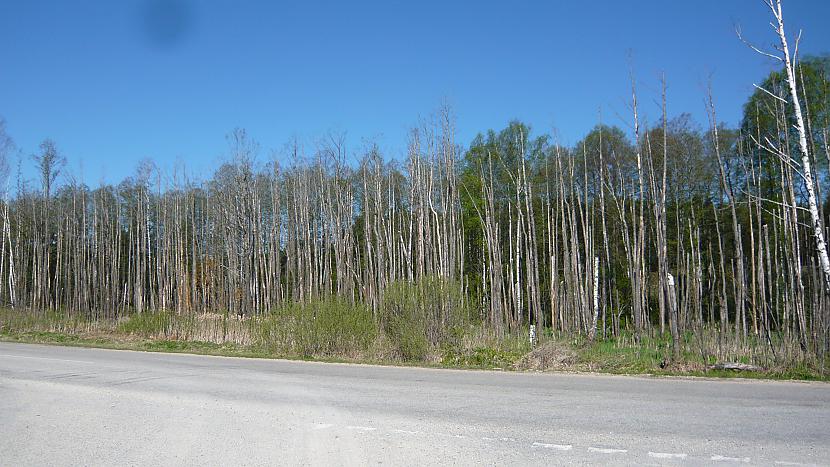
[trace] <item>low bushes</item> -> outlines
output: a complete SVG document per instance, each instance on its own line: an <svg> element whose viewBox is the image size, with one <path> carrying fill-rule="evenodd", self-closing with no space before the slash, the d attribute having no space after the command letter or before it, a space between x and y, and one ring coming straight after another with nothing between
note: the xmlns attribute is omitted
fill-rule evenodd
<svg viewBox="0 0 830 467"><path fill-rule="evenodd" d="M334 298L323 298L300 304L287 304L269 313L245 317L225 313L125 312L121 318L96 318L83 313L60 310L0 309L0 340L96 346L129 349L266 357L299 357L371 362L426 362L448 366L529 370L565 370L636 374L640 373L808 379L828 380L828 361L807 357L792 343L774 335L767 344L770 348L794 350L766 355L758 342L727 345L716 328L702 329L694 336L686 335L679 360L672 360L669 334L643 335L638 341L629 330L614 338L588 340L585 335L554 333L544 329L537 347L530 348L527 327L519 327L510 333L496 332L486 323L470 318L457 286L445 281L426 279L415 283L395 283L390 286L376 313L366 306ZM765 371L737 373L729 370L711 370L712 365L719 362L750 363L764 367Z"/></svg>
<svg viewBox="0 0 830 467"><path fill-rule="evenodd" d="M388 338L398 357L404 360L424 361L433 355L437 348L457 343L463 335L465 325L469 322L469 311L464 303L464 299L460 286L455 282L439 277L427 277L415 282L394 282L386 289L380 309L380 326Z"/></svg>
<svg viewBox="0 0 830 467"><path fill-rule="evenodd" d="M362 356L376 339L378 330L370 310L362 304L353 304L337 298L323 298L303 304L295 303L286 305L263 317L255 326L257 333L257 339L255 343L275 352L308 357L313 356L329 356L352 357Z"/></svg>

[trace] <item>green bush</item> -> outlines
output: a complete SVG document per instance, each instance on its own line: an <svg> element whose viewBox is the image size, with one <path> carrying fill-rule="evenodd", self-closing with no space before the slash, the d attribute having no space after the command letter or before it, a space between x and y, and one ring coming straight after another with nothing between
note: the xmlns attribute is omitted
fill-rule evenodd
<svg viewBox="0 0 830 467"><path fill-rule="evenodd" d="M425 360L429 353L430 347L430 343L424 331L423 321L415 317L396 314L392 314L384 323L385 331L392 345L399 355L403 360L421 361Z"/></svg>
<svg viewBox="0 0 830 467"><path fill-rule="evenodd" d="M370 310L362 304L352 304L344 300L335 298L323 298L303 304L295 303L285 305L262 319L258 327L258 344L277 352L305 356L343 356L359 354L366 351L377 336L377 328Z"/></svg>
<svg viewBox="0 0 830 467"><path fill-rule="evenodd" d="M427 277L415 282L405 282L401 281L393 283L385 290L380 312L380 319L383 330L400 357L405 360L425 360L436 347L455 344L463 335L462 331L469 318L469 312L465 305L461 287L456 283L441 277Z"/></svg>

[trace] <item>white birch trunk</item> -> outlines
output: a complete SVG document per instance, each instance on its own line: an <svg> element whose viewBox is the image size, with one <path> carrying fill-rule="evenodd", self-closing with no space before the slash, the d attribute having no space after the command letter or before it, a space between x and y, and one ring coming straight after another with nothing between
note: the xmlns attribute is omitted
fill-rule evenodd
<svg viewBox="0 0 830 467"><path fill-rule="evenodd" d="M593 340L596 334L599 311L599 258L597 255L594 259L593 278L593 311L592 322L590 331L589 340Z"/></svg>
<svg viewBox="0 0 830 467"><path fill-rule="evenodd" d="M808 196L808 207L811 217L814 238L816 243L816 247L824 277L825 289L830 292L830 261L828 257L827 248L817 203L806 134L806 129L797 92L797 83L785 33L781 4L781 0L776 0L776 4L769 3L777 22L776 31L779 37L784 55L783 59L787 75L787 80L792 98L793 108L796 119L796 127L799 137L799 144L802 160L802 169Z"/></svg>

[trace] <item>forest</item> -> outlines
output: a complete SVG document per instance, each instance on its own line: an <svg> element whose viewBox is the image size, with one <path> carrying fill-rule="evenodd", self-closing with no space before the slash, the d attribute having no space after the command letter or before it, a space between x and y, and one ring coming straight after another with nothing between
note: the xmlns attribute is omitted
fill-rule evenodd
<svg viewBox="0 0 830 467"><path fill-rule="evenodd" d="M13 139L0 124L0 187L0 334L9 338L38 332L100 337L108 332L170 342L199 342L245 346L285 356L479 364L490 367L519 362L548 368L574 361L564 346L632 352L646 359L639 371L702 369L718 362L735 362L783 371L797 369L827 376L830 345L830 266L826 247L830 172L830 56L798 57L797 46L785 32L780 7L770 3L777 43L775 71L762 78L744 107L741 123L733 127L717 120L717 88L701 92L709 121L697 122L687 113L672 113L666 77L657 78L658 95L644 97L632 72L627 122L614 125L601 121L577 143L569 147L519 121L480 134L468 143L457 139L453 109L445 105L410 130L405 157L394 159L370 142L353 151L342 134L328 134L311 145L293 141L270 157L243 128L227 134L227 160L206 180L192 179L185 167L161 168L148 159L121 183L89 186L72 177L58 141L44 140L37 154L15 161ZM641 100L656 98L663 111L656 122L643 121ZM23 178L20 164L35 164L37 179Z"/></svg>

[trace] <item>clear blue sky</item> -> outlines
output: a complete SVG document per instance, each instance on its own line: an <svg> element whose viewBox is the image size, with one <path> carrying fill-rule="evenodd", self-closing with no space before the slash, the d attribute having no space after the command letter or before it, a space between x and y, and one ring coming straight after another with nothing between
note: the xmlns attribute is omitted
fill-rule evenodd
<svg viewBox="0 0 830 467"><path fill-rule="evenodd" d="M365 139L376 141L390 158L404 152L407 129L447 100L456 110L459 140L466 145L477 132L502 127L513 118L524 120L540 133L556 127L563 143L574 144L596 123L600 106L606 123L626 125L629 118L628 50L632 51L647 118L657 121L658 72L667 72L670 114L688 111L705 124L702 99L706 79L712 74L720 120L737 123L743 102L773 65L739 42L733 30L737 23L757 45L770 46L774 38L768 26L769 16L761 0L512 2L392 1L357 2L335 1L78 1L0 0L0 112L26 163L43 138L53 138L75 174L94 186L102 179L113 182L133 173L140 159L151 158L167 169L180 160L197 175L208 176L227 151L225 136L233 127L244 127L263 147L261 159L296 135L309 144L329 130L346 131L350 149L357 151ZM787 0L784 7L790 33L804 28L802 53L830 52L830 1Z"/></svg>

